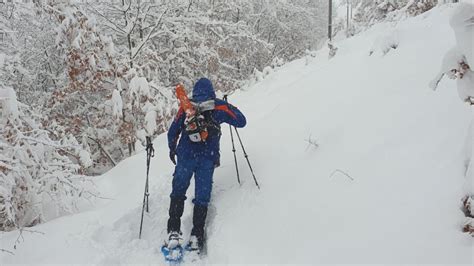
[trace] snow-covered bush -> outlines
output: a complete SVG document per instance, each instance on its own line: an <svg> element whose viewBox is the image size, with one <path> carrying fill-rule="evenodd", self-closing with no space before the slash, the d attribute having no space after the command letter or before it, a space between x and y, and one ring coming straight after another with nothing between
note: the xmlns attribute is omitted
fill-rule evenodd
<svg viewBox="0 0 474 266"><path fill-rule="evenodd" d="M314 60L315 57L316 59L316 51L314 51L306 50L305 55L305 65L307 65Z"/></svg>
<svg viewBox="0 0 474 266"><path fill-rule="evenodd" d="M433 90L437 88L444 76L457 80L457 87L459 96L462 101L472 106L474 105L474 72L472 68L474 65L474 53L473 49L474 45L474 4L469 4L459 4L450 21L450 24L454 31L456 39L456 46L447 52L443 60L440 72L430 85ZM467 195L463 200L463 210L468 219L463 229L463 231L474 235L474 220L472 217L472 204L474 197L474 172L473 168L474 164L473 160L474 126L474 118L469 128L468 137L466 143L466 159L465 157L466 174L465 191Z"/></svg>
<svg viewBox="0 0 474 266"><path fill-rule="evenodd" d="M148 82L146 78L139 74L135 69L131 69L126 77L129 81L123 97L123 112L125 116L121 124L119 132L123 143L127 143L134 150L135 141L139 140L144 145L146 136L153 136L167 129L167 123L174 110L171 103L172 99L172 94L164 93L167 89L155 84Z"/></svg>
<svg viewBox="0 0 474 266"><path fill-rule="evenodd" d="M330 59L334 57L337 53L338 48L331 42L328 42L328 47L329 51L328 58Z"/></svg>
<svg viewBox="0 0 474 266"><path fill-rule="evenodd" d="M369 55L373 55L375 53L382 53L380 54L385 55L388 53L393 49L397 49L399 44L398 32L394 31L389 33L385 35L379 37L375 40L374 44L369 53Z"/></svg>
<svg viewBox="0 0 474 266"><path fill-rule="evenodd" d="M1 112L0 125L0 231L7 231L17 228L31 226L62 214L73 212L78 201L92 196L93 187L89 179L80 174L90 162L89 154L80 147L72 136L68 139L61 142L51 140L47 131L43 129L39 122L39 116L31 111L29 107L17 102L15 93L12 88L0 88L0 108ZM75 164L71 158L84 163L86 165Z"/></svg>
<svg viewBox="0 0 474 266"><path fill-rule="evenodd" d="M259 70L255 68L252 75L250 77L247 81L243 83L243 87L247 87L263 81L266 77L274 72L284 64L284 61L280 59L275 59L270 66L268 66L264 67L262 71L259 71Z"/></svg>
<svg viewBox="0 0 474 266"><path fill-rule="evenodd" d="M375 0L377 1L369 0L356 0L351 2L355 7L353 14L353 23L350 31L354 33L359 32L379 22L386 20L391 21L395 21L407 16L415 16L425 12L431 9L438 4L438 0Z"/></svg>
<svg viewBox="0 0 474 266"><path fill-rule="evenodd" d="M278 68L284 65L285 64L285 60L282 58L276 57L272 60L271 66L273 69ZM315 57L315 51L311 52L307 50L305 52L307 55L308 53L311 54L312 57Z"/></svg>
<svg viewBox="0 0 474 266"><path fill-rule="evenodd" d="M472 196L467 196L463 198L462 203L462 210L467 219L462 229L464 233L468 233L474 236L474 195L470 195Z"/></svg>
<svg viewBox="0 0 474 266"><path fill-rule="evenodd" d="M474 34L474 4L460 4L450 21L450 24L454 31L456 39L456 46L447 52L443 60L440 71L436 78L431 82L430 86L433 90L437 89L438 85L444 76L457 80L457 87L459 96L461 100L470 104L474 104L474 73L472 67L474 64L474 56L473 52L474 42L473 38Z"/></svg>
<svg viewBox="0 0 474 266"><path fill-rule="evenodd" d="M405 7L407 13L412 16L415 16L425 12L431 9L437 5L438 4L438 0L431 0L415 1L411 0L413 1L409 1Z"/></svg>

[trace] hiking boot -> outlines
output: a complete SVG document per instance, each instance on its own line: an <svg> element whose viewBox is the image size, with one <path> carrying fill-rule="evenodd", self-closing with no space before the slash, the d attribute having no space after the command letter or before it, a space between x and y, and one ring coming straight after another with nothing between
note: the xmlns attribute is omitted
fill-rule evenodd
<svg viewBox="0 0 474 266"><path fill-rule="evenodd" d="M204 238L195 236L196 235L191 235L191 236L187 245L186 246L186 250L191 251L195 251L199 254L203 251L204 247Z"/></svg>
<svg viewBox="0 0 474 266"><path fill-rule="evenodd" d="M176 247L181 246L183 241L182 234L181 232L173 231L168 234L168 238L165 241L165 246L167 246L169 250L175 249Z"/></svg>

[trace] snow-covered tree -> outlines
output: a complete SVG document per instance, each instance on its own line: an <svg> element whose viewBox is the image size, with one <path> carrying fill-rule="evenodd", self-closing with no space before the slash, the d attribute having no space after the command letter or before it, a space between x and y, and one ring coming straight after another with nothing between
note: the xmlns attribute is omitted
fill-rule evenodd
<svg viewBox="0 0 474 266"><path fill-rule="evenodd" d="M177 110L173 93L175 84L182 83L189 89L199 77L206 76L213 81L217 90L232 91L239 88L254 74L277 61L286 61L304 56L306 50L314 48L325 34L327 1L292 0L262 1L240 0L233 1L217 0L139 0L95 1L81 0L48 0L44 1L15 2L5 15L0 17L12 34L6 50L1 71L3 84L13 87L21 101L48 117L44 124L54 140L61 140L70 133L90 152L94 163L89 173L101 172L113 166L116 162L133 153L135 142L147 134L158 134L166 130L170 119ZM139 94L145 91L136 87L137 82L148 85L147 94Z"/></svg>
<svg viewBox="0 0 474 266"><path fill-rule="evenodd" d="M81 174L91 163L88 153L75 140L73 136L61 142L51 140L47 131L42 128L40 116L36 114L27 106L17 102L15 90L8 87L0 87L0 94L0 199L0 231L6 231L21 227L31 226L58 215L73 212L78 201L82 198L91 197L93 189L87 178ZM72 162L77 160L80 164Z"/></svg>
<svg viewBox="0 0 474 266"><path fill-rule="evenodd" d="M287 60L291 60L303 56L306 50L316 48L321 39L325 39L327 27L327 21L328 1L317 1L295 0L293 1L280 0L276 1L252 1L253 10L250 14L254 29L259 36L273 45L270 61L277 56Z"/></svg>
<svg viewBox="0 0 474 266"><path fill-rule="evenodd" d="M122 158L118 155L114 157L114 151L121 148L112 144L116 142L116 128L112 114L107 111L110 107L105 105L111 97L114 87L114 81L116 77L122 75L121 70L117 65L109 49L110 44L107 39L102 36L97 32L95 20L87 16L81 9L74 5L57 5L53 12L59 23L56 36L56 49L58 54L62 56L62 61L64 65L63 80L64 85L53 89L47 107L48 119L45 124L51 128L58 125L64 127L66 134L71 134L81 141L83 145L88 146L92 154L95 164L95 168L108 167L115 164L115 160ZM56 136L60 138L64 136Z"/></svg>
<svg viewBox="0 0 474 266"><path fill-rule="evenodd" d="M15 3L11 12L6 20L9 28L9 39L1 45L5 50L7 56L2 77L2 81L9 86L13 87L17 93L18 98L23 102L35 108L42 108L48 97L51 90L63 86L63 81L64 63L56 50L54 37L56 33L57 20L52 14L54 7L42 1L35 4L31 3Z"/></svg>
<svg viewBox="0 0 474 266"><path fill-rule="evenodd" d="M146 78L137 73L135 69L131 69L125 79L127 82L127 90L123 90L121 98L116 97L114 105L122 106L124 115L120 125L119 133L121 140L129 146L131 151L135 151L135 142L138 140L145 145L146 136L153 136L166 130L166 119L171 116L171 109L168 109L171 105L169 100L171 95L164 97L158 92L167 90L154 84L148 82Z"/></svg>
<svg viewBox="0 0 474 266"><path fill-rule="evenodd" d="M150 81L158 81L169 87L180 82L190 87L198 77L207 76L215 82L217 88L223 90L232 90L239 87L240 82L252 74L254 67L261 70L272 62L274 58L279 57L288 60L303 56L306 49L316 47L319 39L325 35L326 20L325 16L327 1L306 1L302 0L288 1L251 1L247 0L231 1L216 0L212 1L193 1L189 0L165 1L98 1L88 7L96 15L104 30L112 33L116 48L123 57L123 63L134 68Z"/></svg>

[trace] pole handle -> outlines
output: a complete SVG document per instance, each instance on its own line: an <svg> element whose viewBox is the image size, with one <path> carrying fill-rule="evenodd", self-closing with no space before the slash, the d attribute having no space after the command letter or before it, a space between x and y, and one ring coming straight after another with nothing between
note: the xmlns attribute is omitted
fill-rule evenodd
<svg viewBox="0 0 474 266"><path fill-rule="evenodd" d="M146 147L147 155L151 157L154 157L154 153L155 151L153 147L153 142L152 144L151 138L150 136L146 136Z"/></svg>

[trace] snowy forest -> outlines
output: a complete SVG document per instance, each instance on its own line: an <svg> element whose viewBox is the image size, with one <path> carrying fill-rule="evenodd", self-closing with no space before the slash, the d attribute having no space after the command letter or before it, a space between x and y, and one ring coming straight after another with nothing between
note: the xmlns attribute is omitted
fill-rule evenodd
<svg viewBox="0 0 474 266"><path fill-rule="evenodd" d="M12 202L13 206L3 205L0 223L2 230L33 224L43 219L37 214L19 214L19 210L26 212L32 208L24 207L37 200L28 198L40 190L54 202L63 202L57 197L87 196L83 192L88 175L102 173L135 152L137 143L145 143L145 136L154 136L165 131L169 120L177 111L172 90L178 82L190 87L197 77L206 76L213 80L217 89L224 92L234 90L243 84L255 72L302 56L307 49L312 49L325 37L327 1L281 1L277 4L265 1L119 1L25 1L1 3L1 85L11 107L4 107L2 115L2 176L2 202ZM59 177L61 188L56 188Z"/></svg>
<svg viewBox="0 0 474 266"><path fill-rule="evenodd" d="M250 91L295 62L302 59L308 67L322 58L321 51L325 52L323 60L333 60L339 69L327 74L333 80L344 79L363 62L338 63L349 53L363 53L369 59L393 57L393 51L402 52L406 48L402 31L393 29L406 20L428 17L438 9L455 7L459 1L445 0L237 0L26 0L0 0L0 234L36 226L66 215L76 213L98 200L106 198L97 182L105 174L143 152L147 137L158 140L168 129L179 109L174 91L176 84L182 84L189 90L199 78L206 77L212 81L218 97ZM433 89L446 86L445 76L456 80L461 101L473 105L472 38L474 18L468 14L473 9L467 9L449 22L456 34L457 47L440 51L445 57L436 59L435 69L441 64L441 72L428 72L434 79L430 85ZM389 29L373 42L348 49L344 43L376 28L380 25L391 25ZM462 200L465 216L470 216L472 199L465 190ZM299 137L319 152L319 143L308 135ZM246 114L249 121L256 117L264 121L269 117L257 112ZM471 153L464 161L466 176L470 175ZM463 225L465 232L474 234L474 221ZM296 95L300 93L300 88L286 83L286 89ZM13 253L0 242L0 252ZM435 97L444 97L448 90L442 89ZM335 170L349 178L354 177L341 170ZM155 145L156 152L169 148ZM302 75L303 71L295 71L294 76ZM473 145L467 140L462 147ZM376 83L379 89L386 81ZM467 30L460 30L465 22ZM239 102L260 101L247 99ZM296 118L298 111L291 109ZM391 97L392 90L385 95Z"/></svg>

